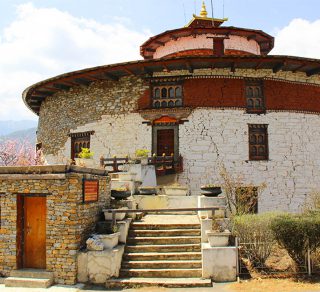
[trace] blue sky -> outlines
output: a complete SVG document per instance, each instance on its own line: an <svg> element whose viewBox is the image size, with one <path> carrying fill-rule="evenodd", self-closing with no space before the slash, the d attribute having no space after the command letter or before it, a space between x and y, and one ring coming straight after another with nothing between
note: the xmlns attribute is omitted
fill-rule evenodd
<svg viewBox="0 0 320 292"><path fill-rule="evenodd" d="M198 0L66 0L34 0L30 1L16 0L0 0L0 77L1 81L0 94L0 120L19 119L36 119L36 116L26 109L21 99L21 94L24 89L34 83L49 77L66 72L92 66L139 59L139 46L152 35L160 33L166 30L184 26L191 18L195 10L199 13L202 1ZM276 37L276 48L270 53L320 58L320 0L271 0L267 1L249 0L224 0L225 14L230 20L224 25L260 29ZM223 17L223 0L213 0L215 17ZM207 8L210 13L210 0L206 0Z"/></svg>

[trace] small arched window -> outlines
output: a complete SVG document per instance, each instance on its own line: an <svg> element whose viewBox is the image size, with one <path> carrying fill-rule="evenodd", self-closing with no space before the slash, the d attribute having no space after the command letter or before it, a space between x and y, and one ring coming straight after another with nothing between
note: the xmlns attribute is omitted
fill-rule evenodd
<svg viewBox="0 0 320 292"><path fill-rule="evenodd" d="M161 91L161 98L167 98L167 89L166 88L162 88Z"/></svg>
<svg viewBox="0 0 320 292"><path fill-rule="evenodd" d="M160 89L159 88L155 88L154 93L154 98L160 98Z"/></svg>
<svg viewBox="0 0 320 292"><path fill-rule="evenodd" d="M182 87L180 86L178 87L176 87L175 91L175 95L177 99L178 98L182 97Z"/></svg>
<svg viewBox="0 0 320 292"><path fill-rule="evenodd" d="M170 87L169 90L169 98L174 98L174 88Z"/></svg>

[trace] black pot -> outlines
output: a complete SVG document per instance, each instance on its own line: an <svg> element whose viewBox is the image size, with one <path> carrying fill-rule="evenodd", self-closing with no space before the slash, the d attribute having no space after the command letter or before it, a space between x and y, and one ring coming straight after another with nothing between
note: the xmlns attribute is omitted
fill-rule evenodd
<svg viewBox="0 0 320 292"><path fill-rule="evenodd" d="M201 190L203 191L201 194L206 196L213 197L217 196L222 193L221 187L209 187L203 186L202 188L201 186Z"/></svg>
<svg viewBox="0 0 320 292"><path fill-rule="evenodd" d="M139 194L142 195L156 195L157 193L157 191L155 187L140 187L139 190Z"/></svg>
<svg viewBox="0 0 320 292"><path fill-rule="evenodd" d="M125 199L131 196L131 191L123 191L111 190L111 196L116 199L118 200Z"/></svg>

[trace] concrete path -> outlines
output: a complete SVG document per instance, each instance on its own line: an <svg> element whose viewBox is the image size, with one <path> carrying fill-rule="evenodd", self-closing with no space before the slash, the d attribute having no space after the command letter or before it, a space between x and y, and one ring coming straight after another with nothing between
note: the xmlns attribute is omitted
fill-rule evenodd
<svg viewBox="0 0 320 292"><path fill-rule="evenodd" d="M5 285L0 285L0 292L87 292L108 291L112 291L135 292L185 292L183 291L192 292L231 292L233 291L226 288L227 284L215 284L214 287L202 288L172 288L150 287L130 289L116 290L112 290L101 287L84 287L83 285L67 286L53 286L47 289L33 288L7 288L3 286Z"/></svg>

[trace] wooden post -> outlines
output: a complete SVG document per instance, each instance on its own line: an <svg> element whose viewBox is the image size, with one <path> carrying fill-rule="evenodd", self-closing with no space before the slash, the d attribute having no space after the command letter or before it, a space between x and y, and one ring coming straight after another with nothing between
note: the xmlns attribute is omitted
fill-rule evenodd
<svg viewBox="0 0 320 292"><path fill-rule="evenodd" d="M113 172L118 172L119 171L118 168L117 161L117 157L115 156L113 156Z"/></svg>
<svg viewBox="0 0 320 292"><path fill-rule="evenodd" d="M104 162L104 157L103 154L100 158L100 167L103 168L105 167Z"/></svg>
<svg viewBox="0 0 320 292"><path fill-rule="evenodd" d="M309 242L308 240L307 253L307 264L308 272L308 276L311 276L312 272L311 263L311 258L310 247Z"/></svg>

